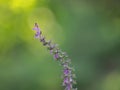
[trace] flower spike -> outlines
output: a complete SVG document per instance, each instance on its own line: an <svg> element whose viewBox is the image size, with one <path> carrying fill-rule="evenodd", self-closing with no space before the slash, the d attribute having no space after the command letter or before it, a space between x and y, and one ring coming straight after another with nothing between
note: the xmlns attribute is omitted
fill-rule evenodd
<svg viewBox="0 0 120 90"><path fill-rule="evenodd" d="M39 27L37 23L35 23L33 30L35 30L36 31L35 36L35 38L39 39L40 41L43 45L44 47L45 45L50 52L50 54L52 54L55 60L57 60L59 62L63 69L62 72L63 70L63 76L62 74L63 78L62 76L63 80L63 86L66 88L63 90L76 90L78 89L73 87L74 85L75 84L76 84L74 79L75 77L74 70L71 66L71 58L70 60L66 52L64 52L60 49L59 49L57 45L52 43L50 39L50 41L47 41L45 37L43 36L42 35L41 29Z"/></svg>

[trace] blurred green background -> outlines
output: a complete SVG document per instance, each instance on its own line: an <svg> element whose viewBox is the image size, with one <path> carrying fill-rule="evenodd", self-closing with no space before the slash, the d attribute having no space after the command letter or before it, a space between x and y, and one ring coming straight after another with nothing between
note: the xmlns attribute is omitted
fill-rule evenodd
<svg viewBox="0 0 120 90"><path fill-rule="evenodd" d="M120 90L120 1L118 0L0 0L0 90L63 90L63 87L61 85L62 80L61 79L61 68L57 62L53 60L53 58L46 49L46 48L42 46L39 41L34 38L34 33L32 30L35 22L38 22L41 28L43 33L49 41L50 39L59 44L59 47L63 50L67 52L72 60L72 64L76 70L75 72L77 76L77 84L78 90Z"/></svg>

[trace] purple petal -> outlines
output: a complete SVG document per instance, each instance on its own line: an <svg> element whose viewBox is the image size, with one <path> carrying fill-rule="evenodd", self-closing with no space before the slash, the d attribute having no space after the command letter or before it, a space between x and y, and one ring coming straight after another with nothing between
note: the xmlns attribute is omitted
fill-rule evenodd
<svg viewBox="0 0 120 90"><path fill-rule="evenodd" d="M57 52L54 56L55 59L58 59L59 57L58 53Z"/></svg>
<svg viewBox="0 0 120 90"><path fill-rule="evenodd" d="M67 85L66 90L71 90L71 86L72 87L70 83L68 84Z"/></svg>
<svg viewBox="0 0 120 90"><path fill-rule="evenodd" d="M34 27L33 30L40 31L40 29L36 27Z"/></svg>
<svg viewBox="0 0 120 90"><path fill-rule="evenodd" d="M63 85L65 85L69 83L69 78L67 77L65 77L63 83Z"/></svg>
<svg viewBox="0 0 120 90"><path fill-rule="evenodd" d="M39 38L40 36L40 32L38 31L37 33L36 31L35 38Z"/></svg>
<svg viewBox="0 0 120 90"><path fill-rule="evenodd" d="M68 70L70 69L65 69L64 72L65 75L68 75L70 71Z"/></svg>

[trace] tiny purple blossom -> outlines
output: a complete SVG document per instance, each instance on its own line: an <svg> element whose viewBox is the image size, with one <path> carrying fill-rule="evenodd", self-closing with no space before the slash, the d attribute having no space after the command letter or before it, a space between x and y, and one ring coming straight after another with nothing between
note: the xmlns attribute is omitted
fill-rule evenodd
<svg viewBox="0 0 120 90"><path fill-rule="evenodd" d="M67 85L66 90L71 90L72 87L70 83L68 84Z"/></svg>
<svg viewBox="0 0 120 90"><path fill-rule="evenodd" d="M54 56L55 59L58 59L59 58L59 54L57 53L55 53Z"/></svg>
<svg viewBox="0 0 120 90"><path fill-rule="evenodd" d="M39 28L35 26L33 29L33 30L40 31L40 29Z"/></svg>
<svg viewBox="0 0 120 90"><path fill-rule="evenodd" d="M69 83L69 78L67 77L65 77L63 82L63 86L64 86Z"/></svg>
<svg viewBox="0 0 120 90"><path fill-rule="evenodd" d="M33 29L33 30L40 31L40 29L37 24L36 22Z"/></svg>
<svg viewBox="0 0 120 90"><path fill-rule="evenodd" d="M35 38L40 38L40 36L41 32L39 27L38 26L36 22L35 25L33 29L34 30L36 31Z"/></svg>
<svg viewBox="0 0 120 90"><path fill-rule="evenodd" d="M40 38L40 32L38 30L35 35L35 38Z"/></svg>
<svg viewBox="0 0 120 90"><path fill-rule="evenodd" d="M69 69L65 69L64 72L65 75L67 75L71 72L70 71Z"/></svg>
<svg viewBox="0 0 120 90"><path fill-rule="evenodd" d="M63 82L63 86L66 86L65 90L71 90L72 86L72 84L71 84L69 79L71 79L69 77L65 77Z"/></svg>

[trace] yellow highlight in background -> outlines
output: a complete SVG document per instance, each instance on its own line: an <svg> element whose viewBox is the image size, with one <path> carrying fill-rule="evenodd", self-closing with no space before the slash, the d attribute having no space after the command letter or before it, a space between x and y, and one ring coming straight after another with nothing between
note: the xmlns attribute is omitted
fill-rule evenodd
<svg viewBox="0 0 120 90"><path fill-rule="evenodd" d="M26 10L27 8L27 10L33 6L34 6L34 5L36 1L37 0L11 0L10 4L10 8L15 11L19 9L23 9Z"/></svg>

